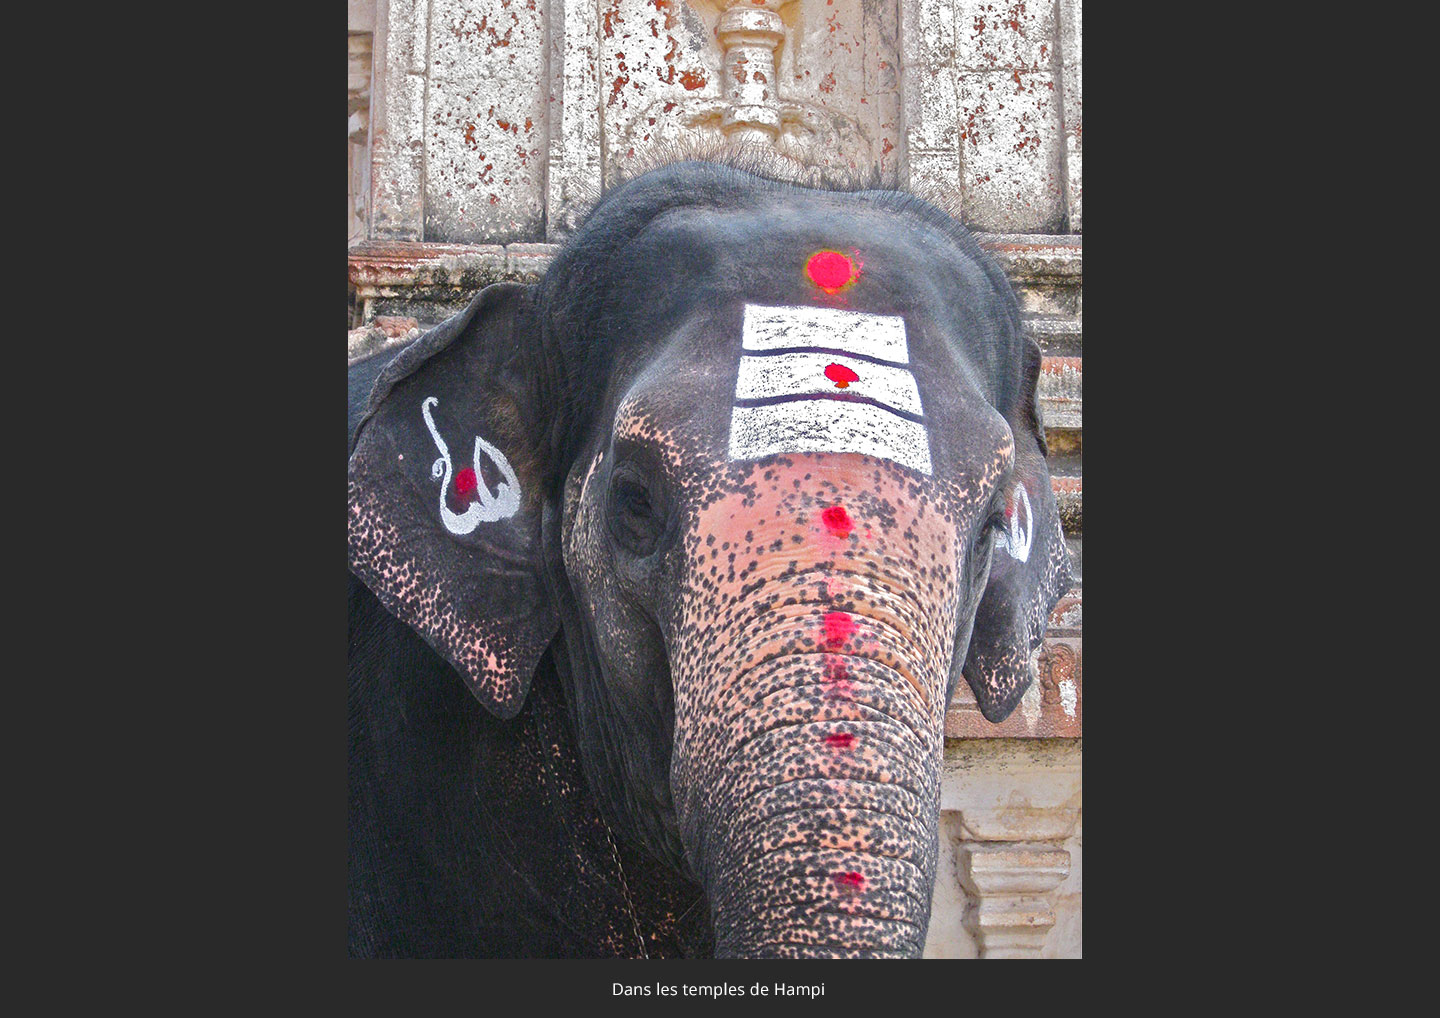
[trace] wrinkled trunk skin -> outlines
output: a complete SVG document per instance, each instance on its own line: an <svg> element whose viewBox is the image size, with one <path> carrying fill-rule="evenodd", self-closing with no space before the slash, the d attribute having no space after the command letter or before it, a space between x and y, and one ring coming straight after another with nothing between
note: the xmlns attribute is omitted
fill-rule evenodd
<svg viewBox="0 0 1440 1018"><path fill-rule="evenodd" d="M944 700L954 643L958 598L955 522L932 487L914 483L914 476L858 456L808 455L781 458L776 465L754 469L699 512L685 540L692 580L670 640L676 699L676 739L671 773L682 840L711 898L719 957L919 957L925 940L935 873Z"/></svg>

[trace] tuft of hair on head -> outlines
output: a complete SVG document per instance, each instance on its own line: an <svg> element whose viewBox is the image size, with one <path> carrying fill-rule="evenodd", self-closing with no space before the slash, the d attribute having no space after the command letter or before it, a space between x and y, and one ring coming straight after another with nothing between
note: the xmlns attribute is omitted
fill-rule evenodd
<svg viewBox="0 0 1440 1018"><path fill-rule="evenodd" d="M681 140L662 141L649 148L606 182L605 191L610 190L654 170L679 162L708 162L730 167L773 182L815 189L838 191L860 191L882 187L878 168L864 171L854 166L824 166L809 164L764 142L732 142L725 139L692 137Z"/></svg>
<svg viewBox="0 0 1440 1018"><path fill-rule="evenodd" d="M957 187L944 187L933 181L925 181L919 186L911 186L907 193L940 209L957 222L968 227L962 207L962 195Z"/></svg>
<svg viewBox="0 0 1440 1018"><path fill-rule="evenodd" d="M828 166L810 164L765 142L736 143L724 139L693 137L658 141L623 166L610 172L603 182L575 182L571 201L575 223L582 224L609 195L649 173L680 163L708 163L724 166L779 185L836 192L884 192L904 196L901 201L905 207L916 201L933 207L964 227L966 223L959 190L927 181L909 188L883 182L878 166L863 170L856 165Z"/></svg>

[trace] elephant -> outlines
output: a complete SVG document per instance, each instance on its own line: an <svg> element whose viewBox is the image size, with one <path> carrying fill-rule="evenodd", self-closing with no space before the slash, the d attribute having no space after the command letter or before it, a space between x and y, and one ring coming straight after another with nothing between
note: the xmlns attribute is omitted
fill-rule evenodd
<svg viewBox="0 0 1440 1018"><path fill-rule="evenodd" d="M963 674L988 721L1004 720L1027 689L1050 611L1070 584L1070 567L1049 478L1037 386L1041 358L1004 274L952 213L906 191L818 186L737 161L689 159L654 168L606 191L535 283L493 282L458 313L400 350L353 366L348 495L349 602L349 953L364 956L600 957L919 957L926 939L937 862L944 711Z"/></svg>

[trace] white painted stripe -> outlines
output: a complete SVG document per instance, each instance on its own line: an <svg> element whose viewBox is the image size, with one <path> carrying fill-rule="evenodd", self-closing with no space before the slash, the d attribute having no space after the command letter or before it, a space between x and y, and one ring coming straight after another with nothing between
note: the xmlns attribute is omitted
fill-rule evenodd
<svg viewBox="0 0 1440 1018"><path fill-rule="evenodd" d="M903 318L817 307L773 307L745 305L742 345L745 350L770 350L809 346L822 346L899 363L908 363L908 348Z"/></svg>
<svg viewBox="0 0 1440 1018"><path fill-rule="evenodd" d="M729 445L730 460L748 460L779 453L822 452L855 453L888 459L928 475L932 472L928 438L923 426L869 404L828 400L803 400L756 407L735 407L732 411Z"/></svg>
<svg viewBox="0 0 1440 1018"><path fill-rule="evenodd" d="M917 386L913 376L905 369L825 353L799 352L762 357L741 356L735 394L737 399L760 399L779 396L842 393L875 399L891 407L919 416L923 414ZM860 377L842 389L824 372L832 364L842 365Z"/></svg>

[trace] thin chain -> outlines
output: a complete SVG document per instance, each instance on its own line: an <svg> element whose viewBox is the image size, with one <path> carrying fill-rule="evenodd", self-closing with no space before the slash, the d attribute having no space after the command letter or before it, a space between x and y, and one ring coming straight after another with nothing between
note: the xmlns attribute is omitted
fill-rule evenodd
<svg viewBox="0 0 1440 1018"><path fill-rule="evenodd" d="M597 808L597 815L605 832L612 859L618 872L628 914L642 957L646 960L650 960L644 938L641 933L632 897L614 838L608 823ZM557 784L564 784L547 749L542 747L541 753L546 769Z"/></svg>
<svg viewBox="0 0 1440 1018"><path fill-rule="evenodd" d="M605 830L611 853L619 874L622 889L634 932L640 947L643 959L650 960L645 946L645 942L640 930L632 898L611 830L608 824L602 816L601 821Z"/></svg>

